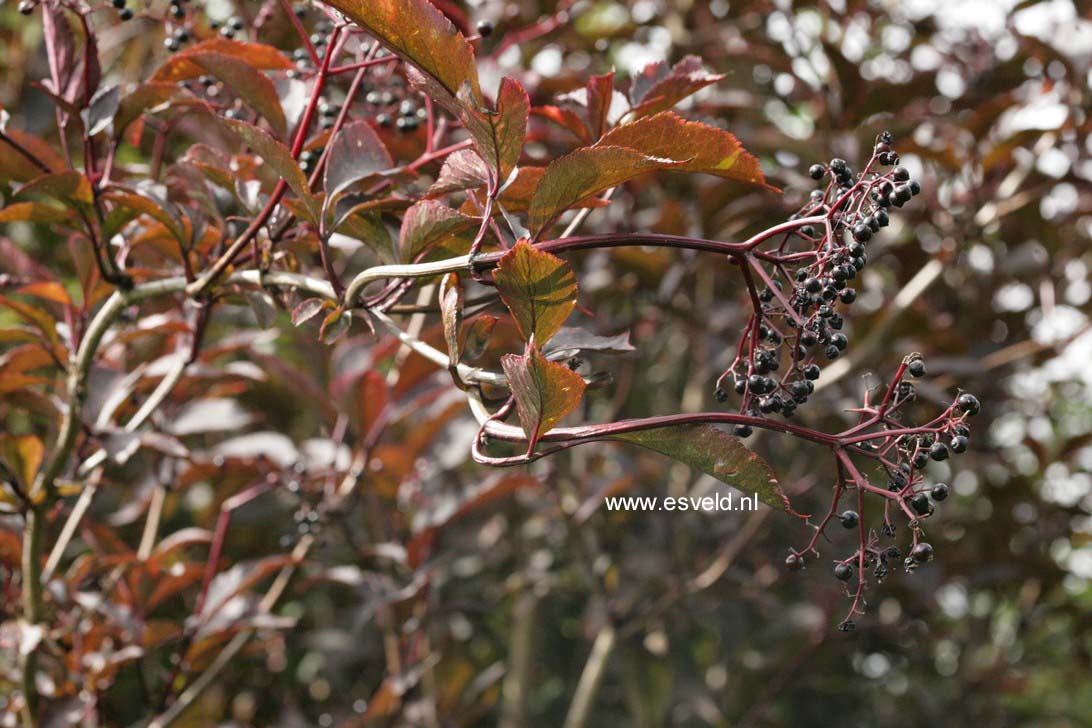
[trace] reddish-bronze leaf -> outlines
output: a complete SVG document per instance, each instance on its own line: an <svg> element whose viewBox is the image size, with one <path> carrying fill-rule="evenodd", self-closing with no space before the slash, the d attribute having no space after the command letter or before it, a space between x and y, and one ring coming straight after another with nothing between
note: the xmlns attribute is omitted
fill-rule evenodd
<svg viewBox="0 0 1092 728"><path fill-rule="evenodd" d="M272 81L248 62L227 54L211 51L196 53L189 53L189 60L198 66L205 73L215 77L269 122L277 137L282 139L286 136L287 124L276 88Z"/></svg>
<svg viewBox="0 0 1092 728"><path fill-rule="evenodd" d="M599 139L606 131L614 93L614 72L602 75L590 77L586 85L586 106L591 132L594 138Z"/></svg>
<svg viewBox="0 0 1092 728"><path fill-rule="evenodd" d="M468 84L472 98L481 106L482 100L473 50L464 37L436 7L426 0L329 0L328 4L339 10L400 56L408 61L429 77L448 97L439 99L454 108L454 99L464 84Z"/></svg>
<svg viewBox="0 0 1092 728"><path fill-rule="evenodd" d="M525 341L533 338L536 345L542 347L559 330L576 305L577 283L570 266L562 259L533 247L525 239L521 240L499 260L495 274L495 283L503 301L512 314Z"/></svg>
<svg viewBox="0 0 1092 728"><path fill-rule="evenodd" d="M451 272L441 280L439 295L444 337L448 350L450 362L449 369L456 382L458 382L457 367L460 358L459 343L459 332L462 321L463 299L463 291L457 274Z"/></svg>
<svg viewBox="0 0 1092 728"><path fill-rule="evenodd" d="M171 55L167 62L156 71L149 80L155 82L174 82L199 77L207 72L194 60L194 56L209 52L230 56L245 62L254 68L265 70L293 70L295 66L290 59L275 47L256 43L244 43L217 37L196 44L185 50Z"/></svg>
<svg viewBox="0 0 1092 728"><path fill-rule="evenodd" d="M529 441L529 451L534 449L540 437L551 429L578 406L586 385L582 377L564 365L548 361L536 347L529 347L529 353L525 355L508 354L501 358L501 363L516 402L517 413L521 426Z"/></svg>
<svg viewBox="0 0 1092 728"><path fill-rule="evenodd" d="M64 208L43 203L31 202L12 203L7 207L0 209L0 223L23 222L58 224L65 222L69 217Z"/></svg>
<svg viewBox="0 0 1092 728"><path fill-rule="evenodd" d="M478 153L469 149L455 151L447 157L436 180L427 192L427 197L436 197L451 193L482 187L488 182L489 170L484 161Z"/></svg>
<svg viewBox="0 0 1092 728"><path fill-rule="evenodd" d="M221 118L220 122L240 138L277 173L304 204L311 217L311 223L317 221L320 212L317 202L312 194L306 177L288 149L266 132L251 124L242 121Z"/></svg>
<svg viewBox="0 0 1092 728"><path fill-rule="evenodd" d="M22 198L34 195L43 195L70 204L83 207L92 206L94 197L90 183L86 176L78 171L66 171L43 175L35 178L17 190L16 196Z"/></svg>
<svg viewBox="0 0 1092 728"><path fill-rule="evenodd" d="M687 464L749 495L757 493L759 500L776 509L794 513L769 464L764 459L744 445L739 439L712 425L680 425L611 435L610 439L633 443L668 456Z"/></svg>
<svg viewBox="0 0 1092 728"><path fill-rule="evenodd" d="M400 233L400 247L404 260L411 261L424 253L441 246L454 254L465 253L473 237L469 232L481 224L480 220L463 214L435 200L425 200L410 207L405 213Z"/></svg>
<svg viewBox="0 0 1092 728"><path fill-rule="evenodd" d="M481 358L485 352L497 322L498 318L487 314L483 314L473 320L468 327L463 343L462 350L464 361L473 362Z"/></svg>
<svg viewBox="0 0 1092 728"><path fill-rule="evenodd" d="M574 110L557 106L547 105L532 108L531 113L542 118L550 121L560 126L568 131L584 144L591 144L593 140L586 124Z"/></svg>
<svg viewBox="0 0 1092 728"><path fill-rule="evenodd" d="M601 144L596 146L582 148L553 161L547 168L532 197L529 215L529 228L535 236L555 221L558 216L581 201L647 172L681 166L686 163L666 158L652 157L635 149Z"/></svg>
<svg viewBox="0 0 1092 728"><path fill-rule="evenodd" d="M648 116L671 108L679 102L707 86L717 82L725 77L721 74L713 74L703 69L700 57L691 55L685 57L673 66L669 68L665 61L650 64L634 79L630 94L632 108L630 112L633 118Z"/></svg>
<svg viewBox="0 0 1092 728"><path fill-rule="evenodd" d="M324 187L329 201L356 183L370 176L384 172L394 167L391 155L369 123L362 121L344 126L332 140L324 177Z"/></svg>
<svg viewBox="0 0 1092 728"><path fill-rule="evenodd" d="M528 95L519 82L506 76L502 81L498 94L496 111L485 111L475 107L473 99L466 98L462 91L459 98L464 110L462 116L464 126L471 135L481 156L493 171L501 183L506 181L513 168L518 164L525 136L530 107Z"/></svg>
<svg viewBox="0 0 1092 728"><path fill-rule="evenodd" d="M603 137L597 145L628 148L652 157L674 160L676 171L705 173L770 189L777 189L767 184L757 159L745 151L737 139L729 132L697 122L688 121L672 112L662 112L654 116L614 128Z"/></svg>
<svg viewBox="0 0 1092 728"><path fill-rule="evenodd" d="M175 83L163 82L148 82L142 84L130 93L125 94L120 101L118 110L114 117L114 137L120 139L129 125L147 111L155 108L174 98L179 92L179 88Z"/></svg>
<svg viewBox="0 0 1092 728"><path fill-rule="evenodd" d="M32 435L5 435L0 438L0 457L7 469L18 477L25 490L33 480L43 460L45 451L43 443L36 437Z"/></svg>

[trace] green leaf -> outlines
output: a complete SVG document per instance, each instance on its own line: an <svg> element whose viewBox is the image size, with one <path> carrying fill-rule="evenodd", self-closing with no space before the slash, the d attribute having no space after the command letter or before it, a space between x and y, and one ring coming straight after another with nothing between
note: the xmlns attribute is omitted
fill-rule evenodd
<svg viewBox="0 0 1092 728"><path fill-rule="evenodd" d="M324 187L327 194L327 200L331 200L357 182L371 176L390 170L394 164L390 154L369 123L362 121L347 125L340 130L331 143L324 176Z"/></svg>
<svg viewBox="0 0 1092 728"><path fill-rule="evenodd" d="M688 121L672 112L662 112L654 116L614 128L603 137L597 145L628 148L652 157L676 161L674 171L705 173L777 191L778 189L767 184L757 159L745 151L737 139L729 132L697 122Z"/></svg>
<svg viewBox="0 0 1092 728"><path fill-rule="evenodd" d="M467 216L435 200L423 200L409 208L404 215L401 229L399 246L404 260L413 261L423 254L435 248L443 246L445 250L466 252L473 236L469 233L481 224L480 219Z"/></svg>
<svg viewBox="0 0 1092 728"><path fill-rule="evenodd" d="M247 61L225 54L212 51L190 54L190 60L198 66L206 73L215 77L269 122L276 136L283 139L287 132L287 124L274 83Z"/></svg>
<svg viewBox="0 0 1092 728"><path fill-rule="evenodd" d="M542 347L559 330L576 305L577 283L570 266L562 259L533 247L522 239L499 260L495 274L495 285L502 299L512 314L523 338L530 341L533 335L535 345Z"/></svg>
<svg viewBox="0 0 1092 728"><path fill-rule="evenodd" d="M502 184L506 180L513 169L518 163L525 137L530 108L529 97L519 82L506 76L502 81L498 94L496 111L487 111L477 108L472 98L466 98L465 87L461 90L459 99L464 109L462 116L464 126L471 135L481 156L493 171Z"/></svg>
<svg viewBox="0 0 1092 728"><path fill-rule="evenodd" d="M794 513L771 468L765 460L742 444L740 440L711 425L679 425L612 435L608 438L628 442L664 454L699 470L747 494L757 493L759 500L776 509Z"/></svg>
<svg viewBox="0 0 1092 728"><path fill-rule="evenodd" d="M564 365L546 360L536 347L530 347L528 355L509 354L502 357L501 364L515 399L517 413L521 426L529 441L529 452L534 449L540 437L551 429L578 406L586 385L581 377Z"/></svg>
<svg viewBox="0 0 1092 728"><path fill-rule="evenodd" d="M239 137L277 173L304 204L311 217L310 222L316 224L320 212L317 202L312 194L307 180L299 165L285 146L261 129L243 121L220 118L219 120L226 128Z"/></svg>
<svg viewBox="0 0 1092 728"><path fill-rule="evenodd" d="M384 264L393 264L399 262L398 250L387 228L378 212L356 211L352 207L335 223L334 230L339 233L362 242L372 250Z"/></svg>
<svg viewBox="0 0 1092 728"><path fill-rule="evenodd" d="M339 10L394 52L415 66L431 80L429 89L444 92L439 99L452 110L458 109L454 99L464 84L468 84L472 98L481 106L482 100L474 53L470 45L446 16L427 0L329 0L327 4Z"/></svg>
<svg viewBox="0 0 1092 728"><path fill-rule="evenodd" d="M546 168L531 200L529 216L530 230L535 236L555 221L558 216L584 199L600 193L647 172L679 166L684 163L665 158L654 158L634 149L603 145L579 149L555 160Z"/></svg>

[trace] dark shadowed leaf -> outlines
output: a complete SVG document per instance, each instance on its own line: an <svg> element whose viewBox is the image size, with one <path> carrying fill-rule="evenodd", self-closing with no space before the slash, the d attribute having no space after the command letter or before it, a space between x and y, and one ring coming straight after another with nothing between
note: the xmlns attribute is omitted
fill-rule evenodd
<svg viewBox="0 0 1092 728"><path fill-rule="evenodd" d="M648 65L639 75L634 78L630 94L632 108L630 114L635 118L651 115L669 109L699 90L724 78L723 74L713 74L703 69L701 59L690 54L669 68L666 62L659 62Z"/></svg>
<svg viewBox="0 0 1092 728"><path fill-rule="evenodd" d="M457 381L457 365L460 359L459 342L459 332L462 320L463 298L463 290L457 275L453 273L445 276L441 282L439 296L444 337L448 350L450 361L449 369Z"/></svg>
<svg viewBox="0 0 1092 728"><path fill-rule="evenodd" d="M623 147L635 150L652 157L674 160L680 164L673 168L677 171L705 173L770 189L777 190L766 183L757 159L745 151L737 139L729 132L697 122L688 121L672 112L662 112L654 116L614 128L603 137L599 144L604 146Z"/></svg>
<svg viewBox="0 0 1092 728"><path fill-rule="evenodd" d="M449 19L427 0L331 0L328 4L339 10L366 30L394 52L414 65L446 93L447 98L437 99L451 105L462 85L468 84L473 98L480 105L482 100L474 54L470 45Z"/></svg>
<svg viewBox="0 0 1092 728"><path fill-rule="evenodd" d="M665 158L655 158L630 148L603 145L583 148L553 161L547 168L533 195L530 206L529 220L531 232L537 235L566 210L585 199L647 172L679 166L684 163Z"/></svg>
<svg viewBox="0 0 1092 728"><path fill-rule="evenodd" d="M501 363L516 401L517 414L522 428L529 441L529 449L533 449L540 437L551 429L578 406L586 385L581 376L562 364L547 361L537 349L532 347L526 355L509 354L502 357Z"/></svg>
<svg viewBox="0 0 1092 728"><path fill-rule="evenodd" d="M406 211L402 223L399 246L404 260L411 261L431 249L442 245L448 247L453 238L466 238L454 247L466 249L472 238L469 232L481 224L480 220L463 214L435 200L425 200L414 205Z"/></svg>
<svg viewBox="0 0 1092 728"><path fill-rule="evenodd" d="M712 425L681 425L612 435L610 439L633 443L676 459L738 489L746 495L757 493L760 501L776 509L793 512L770 466L765 460L742 444L739 439Z"/></svg>
<svg viewBox="0 0 1092 728"><path fill-rule="evenodd" d="M470 362L476 362L485 352L497 322L498 318L487 314L476 317L467 328L467 332L463 344L463 360Z"/></svg>
<svg viewBox="0 0 1092 728"><path fill-rule="evenodd" d="M116 86L111 86L99 90L91 100L89 106L81 113L87 134L93 136L107 129L113 121L120 105L120 89Z"/></svg>
<svg viewBox="0 0 1092 728"><path fill-rule="evenodd" d="M240 138L276 172L302 201L310 214L312 223L317 221L319 212L316 201L310 190L307 179L288 149L266 132L251 124L242 121L219 118L220 122Z"/></svg>
<svg viewBox="0 0 1092 728"><path fill-rule="evenodd" d="M268 121L278 138L285 138L287 124L274 83L250 63L233 56L213 51L190 54L189 59L206 73L218 79L236 95Z"/></svg>
<svg viewBox="0 0 1092 728"><path fill-rule="evenodd" d="M158 107L173 99L179 90L177 84L165 82L148 82L142 84L130 93L128 93L120 100L118 109L114 117L114 137L120 138L128 126L145 112Z"/></svg>
<svg viewBox="0 0 1092 728"><path fill-rule="evenodd" d="M323 321L320 328L320 337L323 342L329 344L333 344L348 333L351 323L351 318L346 312L339 310L335 310L326 316Z"/></svg>
<svg viewBox="0 0 1092 728"><path fill-rule="evenodd" d="M544 355L551 360L569 358L581 351L594 351L610 354L619 354L631 352L635 350L629 339L629 332L623 332L614 336L602 336L591 333L580 327L562 327L543 349Z"/></svg>
<svg viewBox="0 0 1092 728"><path fill-rule="evenodd" d="M328 200L332 199L355 183L368 177L388 170L394 165L391 156L369 123L362 121L348 125L341 129L331 142L324 179L324 186Z"/></svg>
<svg viewBox="0 0 1092 728"><path fill-rule="evenodd" d="M544 346L561 327L576 305L577 283L571 268L565 261L551 254L540 251L522 239L499 260L495 274L496 287L502 299L512 314L524 339L530 340L532 335L537 346Z"/></svg>
<svg viewBox="0 0 1092 728"><path fill-rule="evenodd" d="M445 160L436 181L428 191L427 196L432 197L482 187L488 182L489 169L478 153L472 150L467 149L457 151L449 155Z"/></svg>

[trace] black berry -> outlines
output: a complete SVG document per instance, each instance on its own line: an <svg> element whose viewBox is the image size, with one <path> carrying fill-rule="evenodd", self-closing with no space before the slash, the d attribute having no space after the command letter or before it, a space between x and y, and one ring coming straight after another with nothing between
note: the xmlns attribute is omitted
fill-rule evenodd
<svg viewBox="0 0 1092 728"><path fill-rule="evenodd" d="M916 378L920 378L926 374L926 368L924 360L920 359L914 359L909 363L908 368L909 373Z"/></svg>
<svg viewBox="0 0 1092 728"><path fill-rule="evenodd" d="M824 175L826 170L823 166L818 164L813 164L809 169L809 174L812 179L817 180L821 179Z"/></svg>
<svg viewBox="0 0 1092 728"><path fill-rule="evenodd" d="M911 552L911 558L918 563L925 563L929 561L933 558L934 552L933 548L929 543L923 542L916 545Z"/></svg>
<svg viewBox="0 0 1092 728"><path fill-rule="evenodd" d="M477 23L476 28L479 35L483 38L489 37L493 33L494 29L493 23L488 20L482 20Z"/></svg>
<svg viewBox="0 0 1092 728"><path fill-rule="evenodd" d="M859 517L858 513L852 510L846 510L840 516L840 520L843 527L847 529L851 529L858 525L859 521Z"/></svg>
<svg viewBox="0 0 1092 728"><path fill-rule="evenodd" d="M947 484L939 483L932 488L931 495L934 501L940 502L948 498L950 490Z"/></svg>
<svg viewBox="0 0 1092 728"><path fill-rule="evenodd" d="M980 410L980 402L974 395L967 393L960 395L957 401L959 408L964 412L972 416L977 415Z"/></svg>
<svg viewBox="0 0 1092 728"><path fill-rule="evenodd" d="M795 554L789 554L785 560L785 566L792 571L799 571L804 568L804 560L799 556Z"/></svg>
<svg viewBox="0 0 1092 728"><path fill-rule="evenodd" d="M848 564L840 563L834 567L834 576L841 581L847 581L852 577L853 569Z"/></svg>
<svg viewBox="0 0 1092 728"><path fill-rule="evenodd" d="M953 453L960 454L966 452L969 442L967 437L958 434L957 436L953 437L950 443L950 447Z"/></svg>
<svg viewBox="0 0 1092 728"><path fill-rule="evenodd" d="M949 451L947 446L941 442L934 442L929 449L929 457L935 461L943 461L949 458Z"/></svg>

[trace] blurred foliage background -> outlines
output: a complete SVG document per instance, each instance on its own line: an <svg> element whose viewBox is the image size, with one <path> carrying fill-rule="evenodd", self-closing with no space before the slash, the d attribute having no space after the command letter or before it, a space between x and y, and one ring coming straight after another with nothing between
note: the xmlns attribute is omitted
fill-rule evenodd
<svg viewBox="0 0 1092 728"><path fill-rule="evenodd" d="M789 545L803 546L811 532L799 522L771 513L614 513L580 507L601 490L653 495L715 492L719 486L652 454L608 446L580 447L529 468L545 484L446 526L428 564L429 589L414 589L416 573L376 548L438 518L487 475L467 457L474 422L441 396L393 435L366 498L327 527L324 546L285 596L277 613L300 620L293 630L269 633L242 655L188 717L189 724L340 725L378 699L392 638L412 645L428 669L406 678L396 725L561 725L594 642L609 650L589 725L682 726L976 725L1069 727L1092 723L1092 333L1089 329L1092 255L1092 25L1086 4L1062 0L846 0L842 2L638 0L568 3L559 27L481 59L486 86L519 67L536 104L612 68L629 76L650 62L697 54L726 80L700 93L683 113L730 129L757 157L782 196L680 175L641 180L587 220L585 231L634 230L739 240L785 218L811 190L806 167L839 155L856 167L884 129L925 191L872 246L859 302L847 317L850 354L824 371L819 394L799 416L813 427L840 429L867 387L877 385L912 350L924 353L930 375L918 388L925 409L949 401L959 386L983 400L968 454L931 468L954 492L926 527L939 558L910 577L897 573L869 591L869 613L850 634L835 631L848 602L824 566L791 575L781 565ZM569 256L580 277L584 324L605 334L630 329L637 354L588 362L613 374L613 384L587 397L585 421L717 408L712 384L727 364L744 314L738 277L727 263L687 252L626 249ZM200 433L206 448L229 453L238 429L284 433L302 452L323 427L301 396L299 373L328 395L373 340L358 336L331 352L283 321L280 336L232 331L250 313L241 305L214 321L209 362L244 344L265 352L263 382L233 390L230 383L187 380L171 417L184 417L187 397L218 385L226 397L245 390L222 431ZM28 131L53 122L46 100L27 86L44 75L39 33L7 3L0 11L0 102ZM821 509L835 472L825 453L765 433L752 444L773 463L801 511ZM231 548L236 559L266 555L296 529L293 497L279 495L239 510ZM450 10L496 23L485 53L501 48L508 33L559 11L552 3L484 1ZM231 478L203 472L168 510L172 527L211 524ZM120 478L95 509L132 543L149 485ZM101 42L119 75L136 78L159 43L129 36ZM110 699L118 720L138 716L138 676L122 672ZM42 260L67 255L57 242L12 225L5 233ZM556 150L532 143L527 153L546 162ZM824 561L852 545L827 544Z"/></svg>

